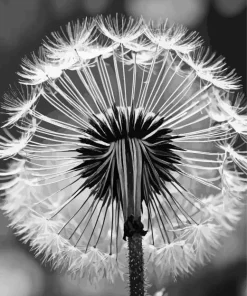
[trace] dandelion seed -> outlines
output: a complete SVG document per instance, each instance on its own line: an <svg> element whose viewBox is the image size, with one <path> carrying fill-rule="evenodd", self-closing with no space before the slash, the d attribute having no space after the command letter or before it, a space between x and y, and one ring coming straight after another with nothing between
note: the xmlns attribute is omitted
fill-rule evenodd
<svg viewBox="0 0 247 296"><path fill-rule="evenodd" d="M143 21L141 17L139 21L137 21L130 17L128 20L123 17L112 19L111 17L104 18L100 16L98 16L96 22L97 20L98 27L101 32L107 37L117 43L126 44L130 43L142 35L144 30Z"/></svg>
<svg viewBox="0 0 247 296"><path fill-rule="evenodd" d="M10 92L5 94L3 100L4 98L4 104L3 102L2 107L5 111L6 109L6 114L10 115L6 123L1 127L3 128L8 126L13 125L19 121L21 119L29 114L34 107L42 91L42 88L36 87L38 88L33 88L25 87L27 88L20 87L20 89L17 88L16 90L12 89Z"/></svg>
<svg viewBox="0 0 247 296"><path fill-rule="evenodd" d="M181 241L168 244L160 248L157 252L157 259L156 257L157 262L157 266L160 266L161 270L161 275L164 275L164 273L170 273L175 277L180 274L178 273L184 272L189 273L193 266L193 255L192 250L189 245L185 245L185 241ZM167 265L165 267L163 263L165 259Z"/></svg>
<svg viewBox="0 0 247 296"><path fill-rule="evenodd" d="M184 61L188 64L195 70L197 75L202 79L207 81L218 88L225 90L238 90L237 82L239 82L239 79L233 71L226 73L226 64L224 62L224 58L219 58L215 59L215 54L210 54L209 49L205 50L205 48L201 47L183 56ZM222 75L225 72L224 78ZM215 61L212 63L213 59Z"/></svg>
<svg viewBox="0 0 247 296"><path fill-rule="evenodd" d="M5 129L6 137L1 136L0 158L13 160L13 164L6 171L0 171L1 185L1 195L6 195L2 208L11 220L11 225L25 242L29 241L36 253L44 255L44 261L53 261L54 268L62 268L74 277L86 277L92 284L105 278L113 283L115 277L123 277L125 270L129 268L129 284L132 295L144 295L146 287L144 264L150 263L164 275L178 276L192 271L197 263L203 264L220 245L221 237L231 231L239 219L246 190L246 172L247 156L242 143L236 146L237 139L246 140L246 107L243 96L233 93L239 88L237 75L227 71L223 60L210 56L195 33L188 33L182 26L169 27L167 22L157 27L152 24L144 24L144 20L99 18L70 24L60 33L54 33L44 42L41 50L42 56L33 56L33 62L24 59L21 83L27 84L26 92L14 93L5 96L5 109L10 116L4 126L14 125L20 135L17 139ZM40 107L40 101L46 106L45 110ZM125 264L128 253L129 266ZM48 108L54 111L48 115ZM197 192L203 192L203 197Z"/></svg>
<svg viewBox="0 0 247 296"><path fill-rule="evenodd" d="M66 64L73 63L78 60L78 54L81 50L85 49L92 43L93 39L93 34L92 32L95 27L94 24L94 20L86 19L81 24L78 19L76 23L69 23L66 28L66 33L61 28L61 34L57 32L52 32L52 38L47 38L47 41L44 41L44 47L46 48L48 57L55 62L61 65Z"/></svg>
<svg viewBox="0 0 247 296"><path fill-rule="evenodd" d="M167 19L164 23L160 23L157 27L152 21L146 28L145 32L150 40L155 44L157 44L162 48L166 50L174 50L183 54L188 53L194 50L202 45L202 41L198 38L198 34L194 32L187 34L188 30L184 27L176 24L170 25Z"/></svg>
<svg viewBox="0 0 247 296"><path fill-rule="evenodd" d="M31 59L26 58L28 57L23 58L21 68L22 68L22 72L18 73L22 78L23 79L19 82L25 85L38 85L50 79L55 79L60 77L62 73L63 65L56 63L51 63L48 58L46 54L46 50L44 48L40 48L38 57L33 52Z"/></svg>
<svg viewBox="0 0 247 296"><path fill-rule="evenodd" d="M9 137L7 138L8 137L5 138L1 136L0 137L0 138L4 142L0 143L0 157L5 159L16 156L18 154L23 154L22 152L24 148L27 144L28 142L31 138L33 134L34 126L31 130L31 127L27 133L22 133L19 139L15 139L9 132L7 129L4 129L5 134Z"/></svg>
<svg viewBox="0 0 247 296"><path fill-rule="evenodd" d="M186 243L191 244L191 250L194 250L196 255L196 259L202 264L204 263L205 259L211 258L209 257L212 256L213 249L214 250L221 245L220 244L219 239L222 234L221 233L221 229L219 225L208 223L202 223L204 224L192 225L184 228L185 231L183 232L182 236L185 240Z"/></svg>

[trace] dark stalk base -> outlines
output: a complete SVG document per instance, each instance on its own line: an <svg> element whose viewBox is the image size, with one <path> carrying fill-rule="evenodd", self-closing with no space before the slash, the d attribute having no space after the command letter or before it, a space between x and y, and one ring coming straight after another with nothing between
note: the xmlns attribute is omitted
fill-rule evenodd
<svg viewBox="0 0 247 296"><path fill-rule="evenodd" d="M138 233L135 233L132 237L128 237L129 262L129 282L130 296L143 296L145 295L144 278L144 260L143 256L142 239L142 235Z"/></svg>

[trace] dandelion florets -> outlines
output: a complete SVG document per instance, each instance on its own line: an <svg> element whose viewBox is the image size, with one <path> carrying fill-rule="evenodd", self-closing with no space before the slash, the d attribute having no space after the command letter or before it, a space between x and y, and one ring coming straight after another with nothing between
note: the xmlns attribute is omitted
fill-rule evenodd
<svg viewBox="0 0 247 296"><path fill-rule="evenodd" d="M9 117L4 126L10 126L18 131L18 137L14 137L10 130L4 129L6 135L0 138L0 159L13 160L8 169L0 171L1 185L1 196L5 195L2 208L11 221L11 225L24 242L28 242L38 255L43 254L43 261L52 261L54 268L62 268L73 276L86 277L93 283L105 278L113 283L115 277L123 277L126 266L126 240L138 234L142 236L146 263L161 271L161 275L178 275L191 272L197 263L204 264L220 245L222 237L231 231L240 218L246 192L247 156L244 146L246 141L246 104L244 96L236 93L239 80L233 71L227 71L225 63L204 49L196 33L189 33L181 26L170 26L167 20L163 25L145 24L143 20L99 17L68 24L65 30L53 33L43 42L38 56L32 55L31 59L25 58L22 63L21 84L26 84L27 88L5 94L3 106Z"/></svg>

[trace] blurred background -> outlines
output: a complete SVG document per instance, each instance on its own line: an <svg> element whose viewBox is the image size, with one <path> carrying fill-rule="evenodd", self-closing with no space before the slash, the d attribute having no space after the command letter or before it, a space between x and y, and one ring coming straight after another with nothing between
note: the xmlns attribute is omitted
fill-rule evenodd
<svg viewBox="0 0 247 296"><path fill-rule="evenodd" d="M246 0L240 0L0 0L0 100L8 85L18 81L16 73L19 69L21 58L32 51L37 51L42 39L50 32L57 30L71 20L99 14L106 15L120 13L127 15L138 16L142 15L146 20L156 20L168 18L172 21L183 24L189 28L198 31L207 44L219 54L225 56L227 64L237 72L242 78L243 89L246 93ZM49 266L45 266L40 263L42 258L34 258L29 246L21 244L14 236L11 230L7 226L8 222L0 211L0 296L54 296L127 295L126 284L119 279L113 286L103 283L97 288L91 286L83 281L72 281L65 276L54 273ZM149 290L150 296L165 286L169 296L232 295L247 295L246 284L246 218L243 214L242 220L230 237L225 240L224 245L211 264L198 270L194 275L183 279L178 279L175 284L164 279L161 281L154 277L150 279L152 285ZM0 166L4 169L4 164L0 161ZM4 119L0 118L0 123Z"/></svg>

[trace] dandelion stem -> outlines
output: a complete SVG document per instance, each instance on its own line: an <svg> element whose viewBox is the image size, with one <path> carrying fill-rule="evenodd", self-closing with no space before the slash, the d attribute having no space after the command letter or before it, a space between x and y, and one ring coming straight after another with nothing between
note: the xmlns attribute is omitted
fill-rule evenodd
<svg viewBox="0 0 247 296"><path fill-rule="evenodd" d="M126 180L127 188L127 196L126 198L128 207L127 216L128 217L124 225L124 241L128 236L129 264L129 280L130 296L145 296L144 279L144 266L142 242L142 236L146 235L147 231L144 230L144 226L141 221L141 188L142 180L141 176L142 168L142 154L139 142L135 139L128 139L128 141L122 141L123 147L126 149L123 149L123 160L126 153L125 172L127 176Z"/></svg>
<svg viewBox="0 0 247 296"><path fill-rule="evenodd" d="M137 219L132 215L130 215L124 225L124 241L128 236L128 242L129 276L129 280L130 296L145 296L144 277L144 261L143 257L142 238L148 232L143 229L144 227L141 221L141 215Z"/></svg>
<svg viewBox="0 0 247 296"><path fill-rule="evenodd" d="M144 277L144 260L143 256L142 239L142 235L136 232L133 236L128 238L129 271L129 280L130 296L144 296L145 294Z"/></svg>

